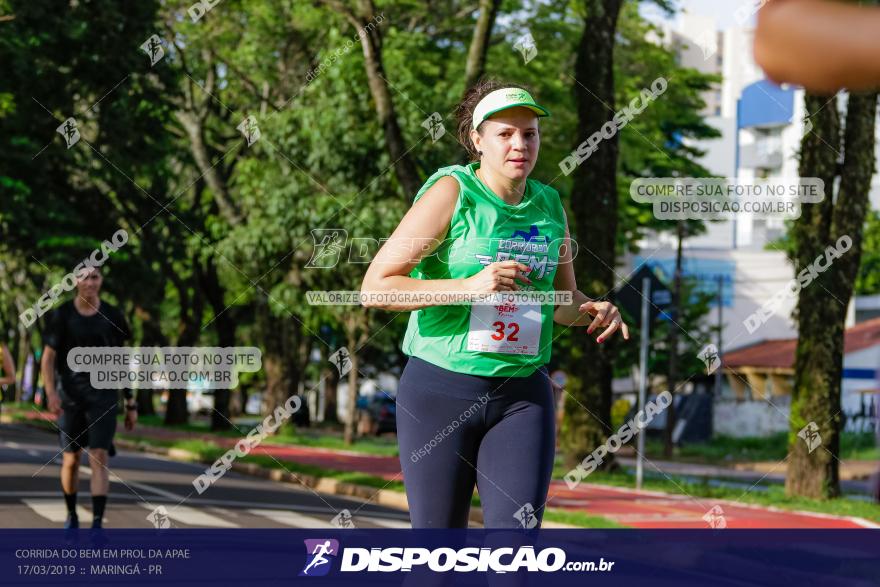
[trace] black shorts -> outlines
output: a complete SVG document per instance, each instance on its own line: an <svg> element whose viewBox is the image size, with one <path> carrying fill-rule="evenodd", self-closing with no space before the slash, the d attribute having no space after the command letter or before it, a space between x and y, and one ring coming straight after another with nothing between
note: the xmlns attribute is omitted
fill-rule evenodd
<svg viewBox="0 0 880 587"><path fill-rule="evenodd" d="M60 446L64 452L77 452L83 448L96 449L110 449L117 424L117 415L119 411L117 394L112 390L91 390L78 394L75 398L62 396L62 412L58 420Z"/></svg>

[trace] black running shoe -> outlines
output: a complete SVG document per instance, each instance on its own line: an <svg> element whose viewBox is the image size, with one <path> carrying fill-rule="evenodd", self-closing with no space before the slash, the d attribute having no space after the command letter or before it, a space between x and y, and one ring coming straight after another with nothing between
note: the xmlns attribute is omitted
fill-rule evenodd
<svg viewBox="0 0 880 587"><path fill-rule="evenodd" d="M78 516L75 514L68 514L67 518L64 525L64 530L78 529L79 525Z"/></svg>

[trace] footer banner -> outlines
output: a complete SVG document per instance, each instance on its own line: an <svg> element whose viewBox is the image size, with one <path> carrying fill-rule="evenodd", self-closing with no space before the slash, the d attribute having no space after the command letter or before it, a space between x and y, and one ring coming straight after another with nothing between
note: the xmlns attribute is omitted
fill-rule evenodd
<svg viewBox="0 0 880 587"><path fill-rule="evenodd" d="M880 530L479 530L305 529L203 529L16 530L0 530L0 585L203 585L209 587L252 585L414 585L421 587L437 585L587 585L592 586L649 585L653 587L799 585L806 587L855 587L880 585Z"/></svg>

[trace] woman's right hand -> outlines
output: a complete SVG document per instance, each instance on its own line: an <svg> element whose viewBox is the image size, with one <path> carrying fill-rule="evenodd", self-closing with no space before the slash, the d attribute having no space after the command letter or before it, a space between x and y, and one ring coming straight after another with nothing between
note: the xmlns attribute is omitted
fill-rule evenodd
<svg viewBox="0 0 880 587"><path fill-rule="evenodd" d="M514 279L518 279L530 285L532 281L525 275L530 271L529 267L514 260L505 260L491 263L478 273L464 280L464 286L467 291L473 293L489 293L505 291L515 291L520 290Z"/></svg>

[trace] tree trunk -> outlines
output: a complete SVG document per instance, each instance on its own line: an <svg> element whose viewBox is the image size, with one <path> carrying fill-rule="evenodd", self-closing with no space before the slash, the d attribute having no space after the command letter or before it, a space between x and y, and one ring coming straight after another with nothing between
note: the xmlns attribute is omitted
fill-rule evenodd
<svg viewBox="0 0 880 587"><path fill-rule="evenodd" d="M359 365L359 358L362 347L369 341L370 323L370 314L366 312L353 312L345 315L342 319L342 324L345 335L349 358L351 362L350 369L348 373L349 393L347 400L348 410L348 417L346 421L344 437L346 444L352 444L357 420L356 407L358 391Z"/></svg>
<svg viewBox="0 0 880 587"><path fill-rule="evenodd" d="M589 252L583 251L575 257L574 262L580 290L590 297L605 296L613 289L617 219L617 182L618 141L616 137L602 142L587 164L580 165L575 172L572 190L573 238L589 236ZM579 354L590 360L580 360L568 366L574 384L570 389L572 409L566 410L561 440L567 465L574 466L601 444L610 432L611 407L612 355L615 338L598 345L581 331L574 334ZM586 15L576 61L574 89L578 115L577 143L583 141L613 116L614 98L613 54L617 22L622 0L584 0Z"/></svg>
<svg viewBox="0 0 880 587"><path fill-rule="evenodd" d="M466 63L465 82L464 91L467 92L478 80L484 73L487 54L494 24L501 1L497 0L479 0L479 14L474 29Z"/></svg>
<svg viewBox="0 0 880 587"><path fill-rule="evenodd" d="M228 308L225 303L223 290L213 261L210 257L206 262L203 270L199 273L200 285L213 311L214 319L212 323L218 338L218 346L223 347L235 347L235 324ZM211 414L211 431L232 429L230 406L231 389L214 389L214 409Z"/></svg>
<svg viewBox="0 0 880 587"><path fill-rule="evenodd" d="M398 120L391 92L385 75L382 57L382 37L380 29L376 22L377 16L373 0L358 0L358 14L354 13L346 4L339 0L321 0L328 6L341 13L354 28L359 35L365 60L365 69L371 94L374 100L379 122L383 129L388 150L392 160L396 176L408 201L415 195L422 183L417 167L407 148Z"/></svg>
<svg viewBox="0 0 880 587"><path fill-rule="evenodd" d="M142 326L143 334L143 338L140 342L141 346L147 347L154 346L166 346L168 341L161 330L159 322L156 318L159 314L158 308L146 308L137 304L134 311ZM136 391L136 399L138 406L138 411L140 416L154 416L156 412L153 401L154 391L152 388L141 388Z"/></svg>
<svg viewBox="0 0 880 587"><path fill-rule="evenodd" d="M786 478L786 494L822 499L839 496L839 450L842 419L840 412L845 318L861 256L861 233L869 204L868 195L875 164L874 141L877 94L850 94L842 149L844 156L836 202L833 197L834 178L838 173L838 151L840 147L840 125L836 100L828 104L828 98L807 94L805 98L806 112L816 112L812 119L814 130L806 134L801 145L800 177L820 177L825 183L825 199L822 203L802 205L802 216L795 221L793 232L795 247L793 262L797 274L822 257L821 265L829 265L813 282L800 288L796 313L799 333L795 362L795 379L792 393L788 472ZM838 239L845 236L851 238L852 248L828 263L825 259L826 249L837 246Z"/></svg>
<svg viewBox="0 0 880 587"><path fill-rule="evenodd" d="M181 280L174 271L166 272L178 290L181 317L180 334L176 342L176 346L192 346L197 343L201 330L202 313L204 304L198 283L197 276L188 281ZM186 389L170 389L168 393L168 399L164 421L165 425L187 424L189 415L186 400ZM193 260L193 267L197 273L199 269L198 261ZM193 292L190 298L190 288Z"/></svg>
<svg viewBox="0 0 880 587"><path fill-rule="evenodd" d="M262 354L262 367L266 374L265 393L267 408L267 413L271 413L285 402L289 396L291 387L288 357L285 354L285 339L289 334L289 328L286 320L272 316L270 309L270 301L266 296L261 294L257 299L256 313L259 336L263 343Z"/></svg>
<svg viewBox="0 0 880 587"><path fill-rule="evenodd" d="M337 368L328 365L329 352L322 344L321 359L321 364L325 366L322 370L321 374L321 378L324 388L324 417L323 422L330 424L335 424L339 422L338 415L338 409L337 390L339 379L339 372Z"/></svg>
<svg viewBox="0 0 880 587"><path fill-rule="evenodd" d="M351 445L354 439L354 429L357 418L356 409L358 390L359 360L357 352L350 352L349 357L351 365L348 375L347 415L344 432L344 444ZM356 349L356 334L352 328L346 327L346 338L349 349Z"/></svg>
<svg viewBox="0 0 880 587"><path fill-rule="evenodd" d="M17 381L13 384L15 390L14 401L17 402L21 401L21 395L23 391L24 372L28 355L32 354L31 343L31 334L29 329L25 328L23 324L19 322L18 333L18 352L16 370L16 377ZM34 389L36 386L36 377L35 374L32 378ZM36 369L37 362L34 363Z"/></svg>

